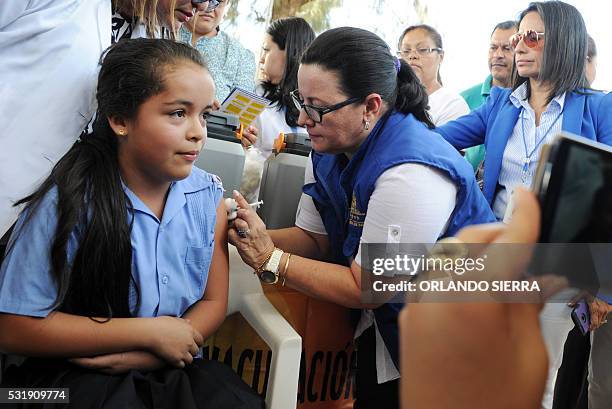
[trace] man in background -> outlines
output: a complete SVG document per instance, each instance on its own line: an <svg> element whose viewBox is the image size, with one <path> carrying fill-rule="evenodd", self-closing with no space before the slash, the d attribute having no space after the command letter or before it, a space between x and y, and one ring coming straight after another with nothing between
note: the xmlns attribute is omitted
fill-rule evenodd
<svg viewBox="0 0 612 409"><path fill-rule="evenodd" d="M490 89L495 86L506 88L510 86L513 66L513 51L509 40L511 36L517 32L517 25L515 21L505 21L496 25L491 35L490 44L488 54L488 65L490 73L483 83L474 86L462 92L461 95L465 100L472 111L482 105L490 93ZM479 145L465 150L465 157L472 165L476 172L480 164L484 160L485 150L484 145Z"/></svg>

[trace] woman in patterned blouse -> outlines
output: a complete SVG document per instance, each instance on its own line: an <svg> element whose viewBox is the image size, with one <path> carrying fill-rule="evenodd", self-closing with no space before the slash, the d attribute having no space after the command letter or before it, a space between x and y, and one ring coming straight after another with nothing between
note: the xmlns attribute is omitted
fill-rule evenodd
<svg viewBox="0 0 612 409"><path fill-rule="evenodd" d="M225 12L228 7L228 0L220 0L217 8L211 11L199 11L194 18L179 30L179 39L194 46L204 55L215 83L217 100L222 101L227 97L234 87L239 87L249 91L255 91L255 59L253 53L240 44L237 40L220 30L220 25L223 19Z"/></svg>

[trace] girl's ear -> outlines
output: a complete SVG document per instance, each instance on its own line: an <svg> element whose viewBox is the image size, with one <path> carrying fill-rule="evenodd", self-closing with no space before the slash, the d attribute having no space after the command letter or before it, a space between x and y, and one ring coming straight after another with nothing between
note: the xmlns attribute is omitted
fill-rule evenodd
<svg viewBox="0 0 612 409"><path fill-rule="evenodd" d="M108 117L107 119L111 128L116 135L121 136L126 136L128 132L128 128L127 123L123 118L117 117Z"/></svg>

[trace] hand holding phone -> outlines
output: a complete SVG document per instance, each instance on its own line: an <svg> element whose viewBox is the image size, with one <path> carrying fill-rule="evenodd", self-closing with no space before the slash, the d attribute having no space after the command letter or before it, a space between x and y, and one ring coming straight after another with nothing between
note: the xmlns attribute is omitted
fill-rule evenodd
<svg viewBox="0 0 612 409"><path fill-rule="evenodd" d="M590 315L588 304L584 298L577 302L573 308L571 313L571 317L576 326L580 331L582 335L586 335L589 331L590 325L591 324Z"/></svg>

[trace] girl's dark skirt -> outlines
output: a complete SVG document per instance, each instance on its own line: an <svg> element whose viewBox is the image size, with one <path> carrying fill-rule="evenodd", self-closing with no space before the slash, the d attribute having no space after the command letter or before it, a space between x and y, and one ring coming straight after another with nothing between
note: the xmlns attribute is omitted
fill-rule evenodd
<svg viewBox="0 0 612 409"><path fill-rule="evenodd" d="M134 370L118 375L108 375L80 367L63 360L35 359L30 357L19 367L13 366L8 368L4 374L1 387L26 388L69 388L70 404L60 403L17 403L2 407L48 409L82 408L119 409L126 408L149 409L200 409L204 408L225 409L260 409L264 407L263 400L229 367L219 362L198 359L183 369L166 368L151 372L143 372Z"/></svg>

